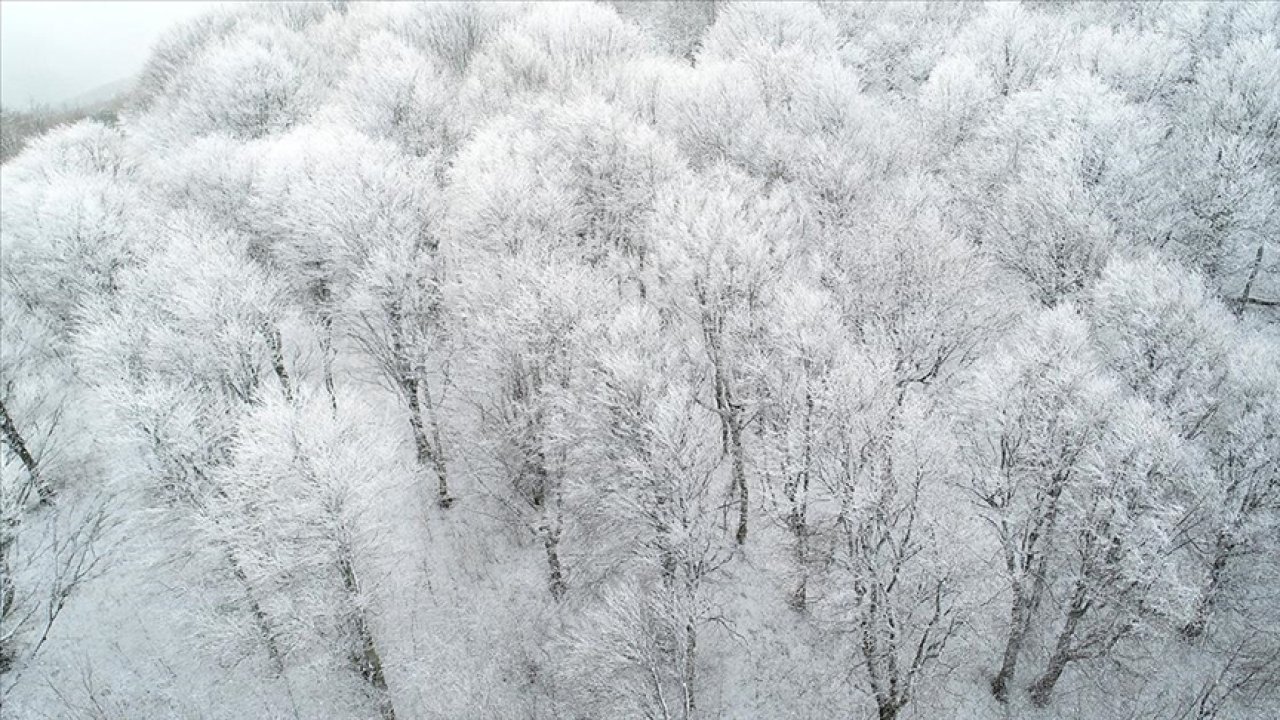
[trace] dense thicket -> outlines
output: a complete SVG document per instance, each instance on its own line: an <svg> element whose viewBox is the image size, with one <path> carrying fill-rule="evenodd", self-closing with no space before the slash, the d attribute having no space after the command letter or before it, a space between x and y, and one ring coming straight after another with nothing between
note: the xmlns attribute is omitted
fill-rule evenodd
<svg viewBox="0 0 1280 720"><path fill-rule="evenodd" d="M337 2L227 7L174 30L156 49L118 123L84 122L50 132L3 166L0 427L4 447L0 537L0 686L5 717L190 718L1269 718L1280 706L1280 5L1272 3L861 3L367 4Z"/></svg>

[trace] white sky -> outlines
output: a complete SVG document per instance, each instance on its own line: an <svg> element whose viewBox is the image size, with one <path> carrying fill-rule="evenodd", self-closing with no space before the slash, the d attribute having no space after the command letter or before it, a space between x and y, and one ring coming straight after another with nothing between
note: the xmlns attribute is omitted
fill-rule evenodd
<svg viewBox="0 0 1280 720"><path fill-rule="evenodd" d="M107 84L131 77L140 70L153 44L167 28L181 20L200 14L219 3L213 2L132 1L66 1L0 0L0 105L21 109L33 103L58 104Z"/></svg>

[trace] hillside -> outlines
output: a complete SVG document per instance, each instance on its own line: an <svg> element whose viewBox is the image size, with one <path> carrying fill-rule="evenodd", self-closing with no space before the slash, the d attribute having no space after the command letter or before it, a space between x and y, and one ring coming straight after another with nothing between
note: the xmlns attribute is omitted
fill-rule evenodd
<svg viewBox="0 0 1280 720"><path fill-rule="evenodd" d="M18 718L568 719L615 718L1263 720L1280 714L1280 3L380 3L330 2L225 6L171 31L109 117L74 119L13 147L6 113L0 215L0 716Z"/></svg>

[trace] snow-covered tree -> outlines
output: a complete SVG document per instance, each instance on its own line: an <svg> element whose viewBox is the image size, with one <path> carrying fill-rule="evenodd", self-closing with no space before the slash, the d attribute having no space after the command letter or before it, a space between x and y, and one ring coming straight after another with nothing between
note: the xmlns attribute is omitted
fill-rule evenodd
<svg viewBox="0 0 1280 720"><path fill-rule="evenodd" d="M571 668L586 685L581 693L586 707L595 711L675 719L697 717L704 659L699 655L700 638L710 624L725 622L713 599L712 583L724 573L732 547L717 523L722 461L715 414L701 404L697 366L688 362L688 354L664 339L660 315L650 306L623 308L591 355L586 398L578 420L587 439L586 466L594 470L580 491L595 498L606 522L613 523L611 548L623 561L604 581L604 589L570 633L568 643L574 661L583 666Z"/></svg>
<svg viewBox="0 0 1280 720"><path fill-rule="evenodd" d="M459 100L471 123L468 128L540 97L558 101L570 100L579 93L602 89L612 84L616 68L622 63L650 53L640 29L622 22L614 10L603 4L584 2L566 2L522 14L500 25L468 59L467 77L463 82Z"/></svg>
<svg viewBox="0 0 1280 720"><path fill-rule="evenodd" d="M1091 294L1088 312L1107 363L1166 418L1179 435L1202 452L1212 473L1212 482L1202 490L1198 522L1190 525L1191 545L1201 560L1205 573L1194 616L1184 630L1193 637L1203 632L1235 569L1245 558L1266 556L1274 546L1270 531L1276 521L1280 493L1276 438L1268 429L1276 426L1280 402L1273 342L1241 326L1196 275L1153 257L1132 261L1115 261L1109 265Z"/></svg>
<svg viewBox="0 0 1280 720"><path fill-rule="evenodd" d="M1196 479L1204 472L1199 459L1146 403L1128 394L1115 377L1097 371L1101 363L1085 322L1069 304L1036 316L975 378L963 425L969 445L969 482L973 500L994 533L1001 551L1010 595L1010 616L1003 655L990 689L1003 702L1030 639L1038 635L1046 622L1058 632L1045 670L1031 688L1033 703L1045 706L1063 669L1072 661L1106 655L1120 639L1138 630L1151 611L1177 616L1182 590L1166 558L1195 496Z"/></svg>
<svg viewBox="0 0 1280 720"><path fill-rule="evenodd" d="M1219 56L1201 62L1188 89L1172 102L1175 106L1161 155L1159 198L1157 225L1166 232L1162 244L1207 276L1221 295L1237 303L1240 308L1276 301L1279 252L1273 243L1280 225L1280 200L1275 189L1280 178L1280 156L1275 149L1280 133L1280 106L1273 91L1280 79L1275 27L1268 34L1242 37L1224 48Z"/></svg>
<svg viewBox="0 0 1280 720"><path fill-rule="evenodd" d="M156 510L168 510L178 522L219 525L228 521L214 507L224 493L214 477L228 463L241 418L269 398L282 398L293 393L289 372L272 341L283 307L283 287L249 261L245 239L220 228L198 213L177 213L157 221L169 236L169 246L123 278L118 300L95 308L91 327L82 333L77 350L78 363L95 387L96 400L119 425L114 434L142 456L146 492ZM228 568L245 600L245 614L255 625L255 647L264 650L275 677L284 673L283 660L272 628L261 611L262 598L252 592L242 558L231 545L207 535L219 565Z"/></svg>
<svg viewBox="0 0 1280 720"><path fill-rule="evenodd" d="M370 562L377 543L377 528L368 522L380 479L396 469L386 461L370 463L370 458L393 458L390 448L361 431L375 425L348 411L340 420L329 411L326 400L303 396L294 404L279 398L261 404L241 420L229 461L213 479L218 487L212 510L224 518L214 521L216 537L240 560L243 574L282 657L292 664L303 665L342 686L351 684L343 674L356 676L384 720L396 718L373 615Z"/></svg>
<svg viewBox="0 0 1280 720"><path fill-rule="evenodd" d="M402 157L389 141L376 141L342 126L306 126L265 143L255 168L252 193L246 201L247 231L254 245L251 252L267 267L275 268L288 285L299 308L319 325L318 341L322 358L324 385L336 407L335 365L340 350L336 342L343 329L344 304L352 293L356 277L378 247L391 252L428 252L435 242L432 226L436 188L431 164ZM392 311L384 304L383 313Z"/></svg>
<svg viewBox="0 0 1280 720"><path fill-rule="evenodd" d="M747 539L750 510L747 462L748 427L756 414L756 385L760 373L763 321L780 273L803 238L803 219L786 187L768 191L761 184L729 168L721 167L708 173L692 175L666 192L653 219L658 248L663 300L677 318L683 330L698 335L707 375L708 402L720 419L723 450L731 459L733 489L738 516L734 535L740 545Z"/></svg>
<svg viewBox="0 0 1280 720"><path fill-rule="evenodd" d="M654 249L649 230L659 193L676 179L683 165L676 150L656 133L593 96L565 104L531 106L519 113L496 121L481 130L457 159L449 192L452 232L460 245L510 253L524 251L552 253L605 268L618 276L619 292L633 285L642 295L646 290L646 276Z"/></svg>
<svg viewBox="0 0 1280 720"><path fill-rule="evenodd" d="M365 3L333 1L221 6L163 36L120 107L25 141L0 169L0 688L6 712L23 717L649 717L653 718L982 715L1269 718L1280 703L1280 441L1278 128L1280 3L473 2Z"/></svg>
<svg viewBox="0 0 1280 720"><path fill-rule="evenodd" d="M344 123L375 139L393 141L407 154L420 157L449 155L458 142L454 112L457 82L441 64L419 53L394 34L384 31L365 38L358 53L347 69L345 78L336 85L331 101L317 113L322 117Z"/></svg>
<svg viewBox="0 0 1280 720"><path fill-rule="evenodd" d="M557 601L564 597L569 587L560 545L567 514L566 486L572 468L567 461L567 402L576 377L586 370L585 343L599 330L611 304L607 282L590 268L539 261L536 255L497 259L475 269L483 274L463 278L476 287L470 289L467 307L477 375L473 404L479 406L484 439L502 487L495 491L499 499L540 542L545 551L550 592Z"/></svg>
<svg viewBox="0 0 1280 720"><path fill-rule="evenodd" d="M162 74L172 74L165 92L159 95L140 122L138 129L149 142L161 147L179 146L195 138L219 131L239 139L253 139L286 131L306 121L321 100L323 87L329 81L324 74L333 72L303 34L280 24L261 22L247 24L237 32L210 36L188 51L194 55L187 61L175 60L177 67Z"/></svg>

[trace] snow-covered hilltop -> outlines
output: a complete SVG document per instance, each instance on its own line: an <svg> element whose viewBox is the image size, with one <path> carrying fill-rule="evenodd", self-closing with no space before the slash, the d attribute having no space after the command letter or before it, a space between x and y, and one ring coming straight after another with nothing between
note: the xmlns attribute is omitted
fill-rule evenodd
<svg viewBox="0 0 1280 720"><path fill-rule="evenodd" d="M229 6L176 29L157 48L116 121L65 125L32 142L0 170L0 689L4 718L991 718L1275 718L1280 703L1280 3L330 3Z"/></svg>

